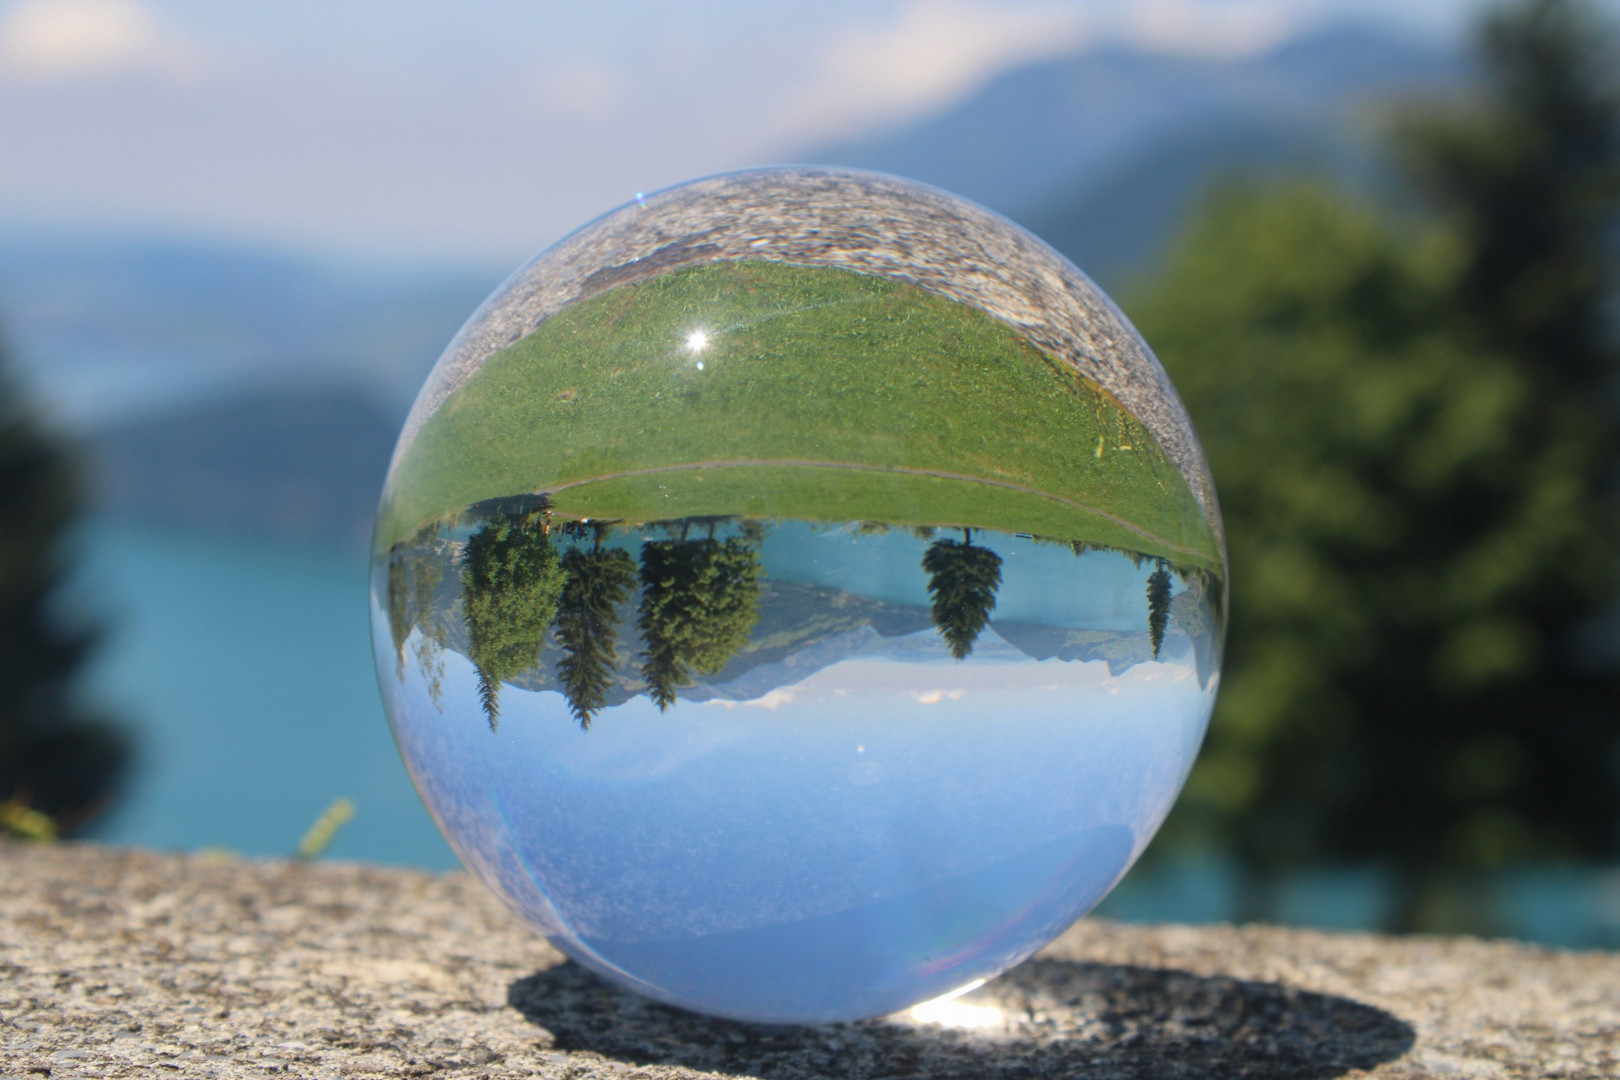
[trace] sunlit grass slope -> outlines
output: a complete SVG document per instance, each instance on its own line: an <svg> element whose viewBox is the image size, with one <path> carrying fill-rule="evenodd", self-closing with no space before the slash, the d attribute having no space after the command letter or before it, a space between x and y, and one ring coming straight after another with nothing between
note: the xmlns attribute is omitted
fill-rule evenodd
<svg viewBox="0 0 1620 1080"><path fill-rule="evenodd" d="M1213 537L1182 477L1144 428L1089 382L1053 363L998 319L904 283L841 270L761 262L724 263L686 269L625 286L566 309L491 359L428 420L402 458L386 495L378 541L388 546L427 522L484 499L523 492L549 492L560 513L639 520L719 514L985 527L1121 546L1213 567L1217 559Z"/></svg>

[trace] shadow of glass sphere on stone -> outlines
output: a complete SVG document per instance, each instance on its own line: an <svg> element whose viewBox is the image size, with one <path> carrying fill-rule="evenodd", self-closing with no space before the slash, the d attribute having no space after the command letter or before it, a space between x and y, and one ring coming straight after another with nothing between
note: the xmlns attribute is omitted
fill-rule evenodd
<svg viewBox="0 0 1620 1080"><path fill-rule="evenodd" d="M955 1080L1095 1075L1150 1080L1181 1076L1212 1080L1327 1080L1402 1057L1414 1045L1414 1028L1387 1012L1349 999L1258 981L1202 976L1178 970L1033 959L959 1000L973 1028L915 1020L910 1015L819 1027L751 1024L712 1018L660 1005L623 990L568 962L512 983L507 1002L549 1033L558 1050L593 1052L634 1066L668 1065L775 1080L851 1080L908 1075Z"/></svg>

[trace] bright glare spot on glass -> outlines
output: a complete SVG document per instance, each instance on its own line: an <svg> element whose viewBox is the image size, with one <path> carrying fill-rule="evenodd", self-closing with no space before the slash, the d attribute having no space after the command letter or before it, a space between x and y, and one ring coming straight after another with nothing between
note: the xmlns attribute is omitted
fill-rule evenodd
<svg viewBox="0 0 1620 1080"><path fill-rule="evenodd" d="M686 340L686 346L689 351L697 353L706 349L709 344L709 336L706 330L696 329L689 334Z"/></svg>
<svg viewBox="0 0 1620 1080"><path fill-rule="evenodd" d="M938 998L918 1004L910 1009L907 1014L914 1022L939 1025L945 1027L967 1029L997 1026L1003 1023L1004 1015L1000 1008L990 1005L977 1005L957 1000L962 996L984 985L985 979L979 979Z"/></svg>

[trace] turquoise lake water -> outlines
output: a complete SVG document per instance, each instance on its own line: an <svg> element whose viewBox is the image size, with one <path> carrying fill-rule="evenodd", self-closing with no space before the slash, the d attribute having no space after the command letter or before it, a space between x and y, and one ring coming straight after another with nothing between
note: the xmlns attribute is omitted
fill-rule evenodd
<svg viewBox="0 0 1620 1080"><path fill-rule="evenodd" d="M327 851L333 857L440 868L458 865L415 794L392 742L378 697L368 634L366 562L363 553L291 547L215 535L196 536L99 521L84 534L83 605L104 615L111 628L95 667L94 694L137 736L138 756L125 797L95 832L96 840L168 849L223 847L248 855L289 855L311 822L338 797L350 797L359 811Z"/></svg>

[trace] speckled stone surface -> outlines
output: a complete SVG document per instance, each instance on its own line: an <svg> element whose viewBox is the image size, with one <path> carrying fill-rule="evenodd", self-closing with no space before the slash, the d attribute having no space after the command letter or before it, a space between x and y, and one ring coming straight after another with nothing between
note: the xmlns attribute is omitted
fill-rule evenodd
<svg viewBox="0 0 1620 1080"><path fill-rule="evenodd" d="M956 1029L903 1017L815 1028L768 1027L708 1019L653 1004L589 976L546 946L468 878L348 864L210 859L85 846L0 843L0 1078L145 1077L756 1077L785 1080L840 1077L1040 1078L1620 1077L1620 954L1563 952L1463 939L1403 939L1258 928L1143 927L1084 921L1034 959L963 999L988 1026Z"/></svg>
<svg viewBox="0 0 1620 1080"><path fill-rule="evenodd" d="M408 417L395 456L396 463L422 425L492 354L524 337L563 306L620 285L686 266L726 260L756 259L832 267L904 280L997 317L1110 393L1146 426L1178 467L1219 532L1213 486L1184 408L1152 352L1109 298L1085 275L1034 235L989 210L943 191L878 173L819 167L790 167L723 174L658 192L587 224L515 272L469 321L442 355Z"/></svg>

